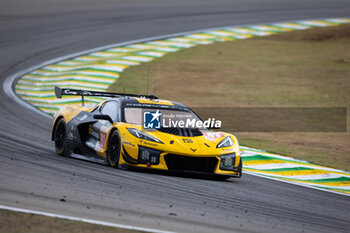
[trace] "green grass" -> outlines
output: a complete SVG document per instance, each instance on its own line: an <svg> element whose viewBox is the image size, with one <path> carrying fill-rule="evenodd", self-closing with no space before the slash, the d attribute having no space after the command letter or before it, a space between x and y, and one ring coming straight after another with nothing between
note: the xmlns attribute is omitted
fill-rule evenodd
<svg viewBox="0 0 350 233"><path fill-rule="evenodd" d="M146 93L148 88L150 93L154 92L162 98L180 102L192 107L350 107L350 24L327 28L317 28L304 31L295 31L272 36L227 42L195 47L167 55L152 62L129 68L123 72L117 82L110 87L110 91L126 92L137 93ZM273 152L289 155L316 163L342 169L350 170L350 136L348 132L342 133L243 133L235 133L242 145L263 149ZM322 117L315 117L315 121L323 121ZM349 129L349 113L346 122Z"/></svg>

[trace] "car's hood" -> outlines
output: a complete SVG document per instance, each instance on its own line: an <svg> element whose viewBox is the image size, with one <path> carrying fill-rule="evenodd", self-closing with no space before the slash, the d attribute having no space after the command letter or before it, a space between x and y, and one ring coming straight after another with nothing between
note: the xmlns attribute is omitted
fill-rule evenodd
<svg viewBox="0 0 350 233"><path fill-rule="evenodd" d="M215 156L223 154L228 154L234 152L239 152L239 147L237 139L232 135L227 133L221 132L213 132L208 130L202 131L202 136L189 137L183 136L179 136L167 133L161 132L157 130L141 130L144 132L160 140L165 144L153 143L151 144L157 144L158 149L169 153L181 154L186 155L209 156ZM222 148L217 148L217 145L227 137L231 137L234 146Z"/></svg>

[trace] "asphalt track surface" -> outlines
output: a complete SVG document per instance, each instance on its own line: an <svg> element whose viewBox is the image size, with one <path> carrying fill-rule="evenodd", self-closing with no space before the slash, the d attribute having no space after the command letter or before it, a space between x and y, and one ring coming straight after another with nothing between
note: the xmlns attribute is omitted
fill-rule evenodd
<svg viewBox="0 0 350 233"><path fill-rule="evenodd" d="M7 96L1 88L0 98L0 204L124 224L181 232L347 232L350 228L350 197L256 177L245 174L241 179L231 179L227 181L218 181L117 170L101 165L75 159L56 156L53 144L50 140L51 121L19 105ZM53 58L108 44L185 31L220 26L273 22L287 20L334 17L345 17L350 15L350 2L346 0L299 0L295 1L281 0L247 0L243 1L223 0L214 1L184 0L171 1L161 0L146 1L142 0L117 1L109 0L50 0L1 0L0 5L0 71L1 85L8 76Z"/></svg>

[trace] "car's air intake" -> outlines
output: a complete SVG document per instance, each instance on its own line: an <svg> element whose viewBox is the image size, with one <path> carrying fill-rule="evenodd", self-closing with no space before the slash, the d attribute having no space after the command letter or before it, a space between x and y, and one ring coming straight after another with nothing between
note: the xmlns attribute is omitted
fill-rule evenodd
<svg viewBox="0 0 350 233"><path fill-rule="evenodd" d="M182 171L210 173L213 173L217 165L218 161L218 159L214 157L194 157L184 156L172 154L168 154L166 155L165 156L165 160L169 170L176 171Z"/></svg>
<svg viewBox="0 0 350 233"><path fill-rule="evenodd" d="M160 128L158 130L164 133L172 134L174 135L186 137L192 137L201 136L203 135L201 131L199 129L195 128Z"/></svg>

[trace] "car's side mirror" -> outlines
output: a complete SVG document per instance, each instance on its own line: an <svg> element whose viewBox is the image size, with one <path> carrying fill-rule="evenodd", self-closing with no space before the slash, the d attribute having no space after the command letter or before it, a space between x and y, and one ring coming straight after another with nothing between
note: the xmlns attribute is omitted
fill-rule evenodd
<svg viewBox="0 0 350 233"><path fill-rule="evenodd" d="M102 120L106 120L110 122L112 125L113 123L113 121L109 115L94 115L94 117L93 115L94 119Z"/></svg>

